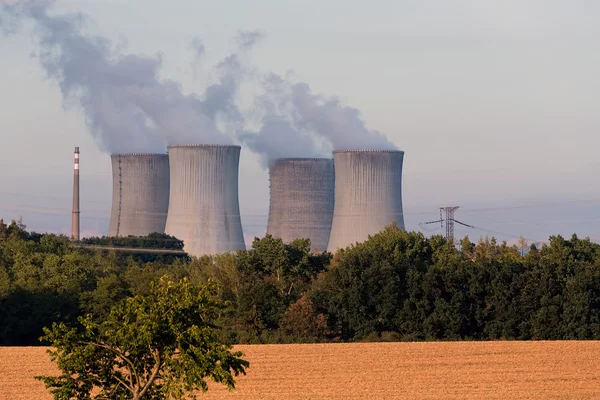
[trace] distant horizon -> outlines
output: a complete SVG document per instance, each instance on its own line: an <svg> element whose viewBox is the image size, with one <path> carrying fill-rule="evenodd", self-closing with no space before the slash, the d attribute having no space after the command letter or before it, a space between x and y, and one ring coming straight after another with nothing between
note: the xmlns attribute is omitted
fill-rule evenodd
<svg viewBox="0 0 600 400"><path fill-rule="evenodd" d="M511 210L513 215L518 216L539 208L555 210L556 214L570 215L573 211L573 207L578 204L597 203L600 199L583 199L579 200L567 200L552 202L529 202L513 203L509 206L496 206L492 203L483 204L475 203L484 207L460 207L455 214L455 219L468 224L474 224L475 228L470 229L455 223L455 240L459 241L467 235L473 243L486 238L496 238L499 242L504 241L512 245L522 236L530 243L547 243L550 237L560 235L568 239L574 234L581 238L588 237L591 241L600 243L600 236L592 233L583 234L577 231L562 230L553 232L544 237L529 237L515 230L499 227L499 223L483 225L473 223L473 220L486 221L485 215L479 218L480 214L488 213L488 222L490 215L498 214L507 215ZM445 236L445 225L435 224L420 226L419 224L439 219L439 207L431 206L418 206L404 205L405 213L406 231L420 232L429 237L433 235ZM82 237L104 236L108 235L108 224L110 217L110 202L107 202L107 208L100 210L96 208L92 213L97 215L88 216L83 209L81 215L82 225L88 227L80 232ZM51 214L51 221L59 219L63 221L62 226L45 228L46 224L37 224L27 217L23 217L23 223L29 230L41 233L49 233L70 236L71 232L71 211L67 213ZM265 237L268 215L268 211L264 214L242 215L242 219L256 220L248 229L243 224L245 242L248 247L255 237ZM28 213L17 213L12 216L2 211L10 208L3 204L0 210L0 217L6 224ZM551 225L561 222L548 221L533 221L531 225ZM40 210L30 211L30 215L48 215L42 206ZM583 218L579 220L566 220L565 223L577 223L587 220ZM517 220L512 225L522 225L526 224ZM106 216L98 215L101 211L106 211ZM510 225L509 221L502 225ZM24 207L18 205L14 208Z"/></svg>

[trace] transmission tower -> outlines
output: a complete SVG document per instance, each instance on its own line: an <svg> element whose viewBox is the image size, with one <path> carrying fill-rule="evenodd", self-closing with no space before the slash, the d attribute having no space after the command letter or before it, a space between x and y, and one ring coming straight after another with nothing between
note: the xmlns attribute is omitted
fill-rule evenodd
<svg viewBox="0 0 600 400"><path fill-rule="evenodd" d="M464 226L471 228L476 228L473 226L459 221L454 218L454 213L461 206L451 206L449 207L440 207L440 216L439 220L426 222L418 225L425 225L429 224L440 223L440 227L444 228L443 227L444 220L446 223L445 225L446 231L445 237L449 239L454 243L454 224L457 223ZM445 214L445 219L442 214L443 213Z"/></svg>
<svg viewBox="0 0 600 400"><path fill-rule="evenodd" d="M454 221L455 223L454 215L455 211L461 206L454 206L450 207L441 207L440 210L440 220L442 211L445 213L446 229L446 238L448 238L454 240Z"/></svg>

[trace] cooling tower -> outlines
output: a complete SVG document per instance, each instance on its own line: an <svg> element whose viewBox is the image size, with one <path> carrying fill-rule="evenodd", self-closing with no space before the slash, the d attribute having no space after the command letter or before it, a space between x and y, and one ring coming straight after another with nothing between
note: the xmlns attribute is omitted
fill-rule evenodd
<svg viewBox="0 0 600 400"><path fill-rule="evenodd" d="M111 154L113 178L113 192L112 209L109 230L109 236L144 236L155 232L164 233L169 201L169 162L167 154Z"/></svg>
<svg viewBox="0 0 600 400"><path fill-rule="evenodd" d="M166 225L166 232L184 241L184 248L187 253L196 256L216 254L245 248L239 208L238 189L238 174L240 151L240 146L226 145L169 145L169 156L171 184L168 215Z"/></svg>
<svg viewBox="0 0 600 400"><path fill-rule="evenodd" d="M320 158L285 158L275 160L270 167L270 205L267 232L275 237L280 238L286 243L299 238L307 238L311 240L311 251L325 251L329 240L334 204L334 167L332 159Z"/></svg>
<svg viewBox="0 0 600 400"><path fill-rule="evenodd" d="M380 150L345 150L334 151L335 179L335 199L334 212L331 233L327 251L334 252L349 245L366 240L370 236L382 230L387 225L395 221L400 228L404 229L401 182L404 151Z"/></svg>

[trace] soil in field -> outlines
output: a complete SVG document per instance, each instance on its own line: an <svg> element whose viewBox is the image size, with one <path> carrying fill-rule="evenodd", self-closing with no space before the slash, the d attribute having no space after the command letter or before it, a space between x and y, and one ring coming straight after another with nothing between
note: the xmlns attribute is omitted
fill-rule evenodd
<svg viewBox="0 0 600 400"><path fill-rule="evenodd" d="M239 346L251 364L247 375L237 378L237 389L231 392L213 383L202 399L287 399L291 400L310 399L524 399L600 399L600 370L597 363L600 358L600 342L591 341L520 342L381 343ZM22 348L0 348L0 400L35 400L52 399L41 383L32 378L36 375L57 373L43 348Z"/></svg>

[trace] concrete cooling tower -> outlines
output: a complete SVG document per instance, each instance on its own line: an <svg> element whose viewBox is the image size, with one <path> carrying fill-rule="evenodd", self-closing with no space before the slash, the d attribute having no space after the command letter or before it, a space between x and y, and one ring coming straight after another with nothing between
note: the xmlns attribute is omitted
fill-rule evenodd
<svg viewBox="0 0 600 400"><path fill-rule="evenodd" d="M275 160L270 167L270 205L267 232L275 237L280 238L286 243L299 238L307 238L311 240L311 251L326 251L329 238L333 216L334 200L334 167L332 159L320 158L285 158Z"/></svg>
<svg viewBox="0 0 600 400"><path fill-rule="evenodd" d="M190 254L196 256L216 254L245 248L239 208L238 189L238 174L240 151L240 146L226 145L169 145L169 156L171 183L168 213L165 232L184 241L184 250Z"/></svg>
<svg viewBox="0 0 600 400"><path fill-rule="evenodd" d="M169 163L167 154L111 154L113 181L113 193L111 217L109 227L109 236L144 236L155 232L164 233L169 201Z"/></svg>
<svg viewBox="0 0 600 400"><path fill-rule="evenodd" d="M370 236L382 230L387 225L395 221L400 228L404 229L401 182L404 151L384 150L344 150L334 151L335 179L335 202L332 228L327 251L334 252L349 245L366 240Z"/></svg>

